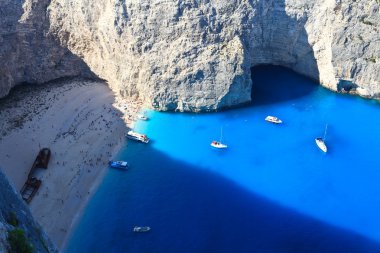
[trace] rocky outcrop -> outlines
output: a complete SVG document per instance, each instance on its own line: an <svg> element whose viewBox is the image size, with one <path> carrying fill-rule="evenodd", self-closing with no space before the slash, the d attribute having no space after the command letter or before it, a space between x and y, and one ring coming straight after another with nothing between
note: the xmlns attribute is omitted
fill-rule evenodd
<svg viewBox="0 0 380 253"><path fill-rule="evenodd" d="M0 252L22 252L20 251L15 251L14 247L12 251L9 241L10 234L16 230L23 231L25 238L25 243L29 245L33 250L33 252L58 252L56 248L46 236L39 225L34 220L28 207L24 204L16 190L11 186L5 176L0 169L0 241ZM20 237L16 244L21 244Z"/></svg>
<svg viewBox="0 0 380 253"><path fill-rule="evenodd" d="M147 1L119 0L96 2L89 0L81 0L72 6L72 1L60 0L53 0L49 7L51 30L73 53L79 56L101 77L108 80L113 89L127 96L137 96L162 110L211 110L247 102L251 99L251 90L250 67L260 64L276 64L289 67L318 81L332 90L356 91L371 97L379 97L380 89L380 64L379 1L319 0L308 1L294 0L242 0L238 1L156 0Z"/></svg>
<svg viewBox="0 0 380 253"><path fill-rule="evenodd" d="M72 54L67 48L60 46L59 42L49 34L50 23L45 11L51 0L17 0L15 1L0 1L0 61L1 65L0 72L0 97L5 96L13 86L23 83L43 83L52 80L64 77L80 76L93 76L86 64L77 56Z"/></svg>
<svg viewBox="0 0 380 253"><path fill-rule="evenodd" d="M249 102L251 98L251 88L250 67L261 64L273 64L287 66L318 81L332 90L350 92L374 98L380 98L380 64L379 1L321 0L234 0L230 1L214 0L151 0L147 1L121 0L94 1L89 0L26 0L23 9L11 15L17 19L10 21L11 27L6 44L15 46L21 53L13 55L12 63L25 61L25 54L33 63L21 64L20 68L6 67L0 75L3 92L16 82L39 82L63 75L75 75L84 73L83 60L96 75L108 81L112 89L125 96L140 97L147 105L163 110L195 111L216 109ZM0 61L4 62L11 57L0 55ZM56 44L52 37L60 41L60 45Z"/></svg>
<svg viewBox="0 0 380 253"><path fill-rule="evenodd" d="M363 96L375 98L380 98L380 3L378 0L360 1L336 0L326 0L314 6L311 12L316 14L311 15L305 27L317 61L319 71L320 80L323 85L333 90L342 91L351 91Z"/></svg>

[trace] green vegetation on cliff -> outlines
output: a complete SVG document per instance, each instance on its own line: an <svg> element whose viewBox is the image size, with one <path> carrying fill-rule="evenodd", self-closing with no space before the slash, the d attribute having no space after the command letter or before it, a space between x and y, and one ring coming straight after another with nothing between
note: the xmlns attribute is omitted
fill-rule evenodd
<svg viewBox="0 0 380 253"><path fill-rule="evenodd" d="M33 249L29 241L28 240L25 236L24 231L21 229L17 228L10 231L9 230L8 237L8 241L10 245L11 249L11 252L18 253L32 253L33 251Z"/></svg>

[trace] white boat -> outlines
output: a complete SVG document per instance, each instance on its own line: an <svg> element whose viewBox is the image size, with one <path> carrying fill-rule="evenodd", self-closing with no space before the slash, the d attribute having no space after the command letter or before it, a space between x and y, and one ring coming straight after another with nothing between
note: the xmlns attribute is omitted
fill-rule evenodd
<svg viewBox="0 0 380 253"><path fill-rule="evenodd" d="M315 141L317 145L322 151L326 153L327 151L327 147L325 141L325 139L327 131L327 126L326 124L324 136L323 138L319 137L316 138Z"/></svg>
<svg viewBox="0 0 380 253"><path fill-rule="evenodd" d="M327 147L323 139L319 137L315 139L317 145L322 151L326 153L327 151Z"/></svg>
<svg viewBox="0 0 380 253"><path fill-rule="evenodd" d="M148 117L147 117L143 114L138 114L137 117L139 120L144 120L145 121L149 119Z"/></svg>
<svg viewBox="0 0 380 253"><path fill-rule="evenodd" d="M136 226L133 228L133 232L147 232L151 230L152 229L148 226L139 227L141 226Z"/></svg>
<svg viewBox="0 0 380 253"><path fill-rule="evenodd" d="M281 124L282 122L283 121L278 118L273 116L267 116L265 119L266 121L277 124Z"/></svg>
<svg viewBox="0 0 380 253"><path fill-rule="evenodd" d="M222 149L223 148L227 148L228 146L224 144L223 144L220 142L216 141L212 141L211 146L217 148Z"/></svg>
<svg viewBox="0 0 380 253"><path fill-rule="evenodd" d="M220 141L217 141L213 140L210 145L215 148L222 149L224 149L228 147L227 145L222 143L222 128L221 130L221 134Z"/></svg>
<svg viewBox="0 0 380 253"><path fill-rule="evenodd" d="M126 137L133 140L138 141L145 143L148 143L149 142L149 138L146 135L135 132L131 130L127 133Z"/></svg>
<svg viewBox="0 0 380 253"><path fill-rule="evenodd" d="M113 168L126 169L128 168L128 162L124 161L109 161L109 166Z"/></svg>

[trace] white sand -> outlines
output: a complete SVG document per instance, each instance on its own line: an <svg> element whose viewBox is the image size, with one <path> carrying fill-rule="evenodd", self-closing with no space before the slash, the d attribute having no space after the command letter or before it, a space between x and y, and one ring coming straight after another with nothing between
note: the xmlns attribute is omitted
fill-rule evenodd
<svg viewBox="0 0 380 253"><path fill-rule="evenodd" d="M135 117L141 106L139 103L130 101L115 101L114 93L102 82L73 80L61 83L51 84L34 89L17 91L4 101L0 101L0 166L17 189L21 189L37 154L40 148L47 147L51 149L52 153L48 169L39 171L39 178L43 180L41 187L31 202L30 207L35 219L41 224L45 231L59 248L63 246L72 227L80 212L87 203L88 199L101 180L107 168L108 160L114 156L124 142L128 124L132 124Z"/></svg>

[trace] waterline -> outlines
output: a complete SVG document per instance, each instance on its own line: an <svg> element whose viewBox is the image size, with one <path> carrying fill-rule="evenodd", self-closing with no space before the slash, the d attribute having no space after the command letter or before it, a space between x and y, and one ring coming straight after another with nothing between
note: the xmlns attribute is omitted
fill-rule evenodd
<svg viewBox="0 0 380 253"><path fill-rule="evenodd" d="M80 223L67 251L105 249L112 252L249 252L259 249L263 252L339 252L349 248L354 252L377 252L380 248L380 220L376 212L380 209L380 195L378 161L380 133L377 129L380 119L372 116L379 115L380 106L359 98L334 94L289 71L275 68L263 69L255 81L258 99L249 107L214 114L183 114L148 112L151 121L137 123L135 130L147 134L152 140L150 144L130 143L121 152L118 158L130 161L132 168L126 173L110 170L98 192L91 202ZM329 150L326 155L316 147L314 138L323 135L326 124L330 124L326 138ZM223 126L223 142L229 146L225 151L210 148L210 142L218 137ZM134 225L151 226L153 231L141 236L130 232ZM270 124L263 119L268 115L275 115L284 121L282 125ZM270 89L272 83L283 89ZM306 89L302 96L298 93L301 89ZM296 91L297 95L282 94ZM95 238L103 238L99 244Z"/></svg>

